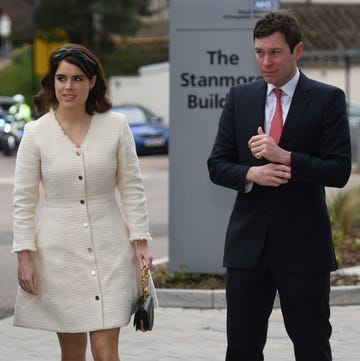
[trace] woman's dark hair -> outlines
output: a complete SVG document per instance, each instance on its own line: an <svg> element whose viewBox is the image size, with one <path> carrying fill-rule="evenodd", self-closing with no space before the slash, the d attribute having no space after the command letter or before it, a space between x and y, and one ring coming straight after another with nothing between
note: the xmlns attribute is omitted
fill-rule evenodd
<svg viewBox="0 0 360 361"><path fill-rule="evenodd" d="M96 80L95 84L89 93L86 103L86 111L90 116L96 112L103 113L110 109L112 105L106 94L107 92L107 87L102 66L99 60L92 52L82 45L69 43L55 50L51 55L49 61L49 70L41 80L41 84L42 88L37 95L34 96L34 103L38 117L49 111L53 107L58 107L58 102L55 93L55 74L60 63L63 60L80 68L90 80L96 74Z"/></svg>
<svg viewBox="0 0 360 361"><path fill-rule="evenodd" d="M254 40L260 38L269 36L276 32L284 33L285 41L289 46L291 54L298 43L302 41L302 37L299 25L297 20L293 14L290 10L280 10L278 11L269 13L259 20L256 24L253 33Z"/></svg>

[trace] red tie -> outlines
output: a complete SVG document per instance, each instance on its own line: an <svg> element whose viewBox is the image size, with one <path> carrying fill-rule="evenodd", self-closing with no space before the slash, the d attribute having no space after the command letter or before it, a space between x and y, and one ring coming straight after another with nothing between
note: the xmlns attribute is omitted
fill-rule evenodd
<svg viewBox="0 0 360 361"><path fill-rule="evenodd" d="M276 96L276 106L275 110L274 115L271 122L270 131L269 135L274 139L276 143L279 143L283 127L283 120L282 113L281 100L282 90L277 88L274 88L273 90Z"/></svg>

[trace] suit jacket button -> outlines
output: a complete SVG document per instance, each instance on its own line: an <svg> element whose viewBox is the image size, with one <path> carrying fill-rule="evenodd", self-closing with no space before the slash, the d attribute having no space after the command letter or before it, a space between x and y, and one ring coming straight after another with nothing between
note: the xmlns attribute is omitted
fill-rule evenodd
<svg viewBox="0 0 360 361"><path fill-rule="evenodd" d="M83 204L85 203L85 200L80 200L80 203Z"/></svg>

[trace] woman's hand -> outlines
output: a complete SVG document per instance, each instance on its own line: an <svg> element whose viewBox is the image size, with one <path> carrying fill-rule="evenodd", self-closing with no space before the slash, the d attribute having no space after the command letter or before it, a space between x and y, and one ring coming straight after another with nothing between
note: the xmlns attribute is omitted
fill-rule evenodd
<svg viewBox="0 0 360 361"><path fill-rule="evenodd" d="M136 240L135 242L135 246L136 254L139 264L140 268L143 268L143 266L146 266L149 270L152 266L152 262L153 258L149 248L147 240L143 239L144 240Z"/></svg>
<svg viewBox="0 0 360 361"><path fill-rule="evenodd" d="M31 251L26 250L24 251L17 252L18 262L18 281L21 288L25 291L33 295L38 295L39 293L37 277L34 263L33 262L31 254Z"/></svg>

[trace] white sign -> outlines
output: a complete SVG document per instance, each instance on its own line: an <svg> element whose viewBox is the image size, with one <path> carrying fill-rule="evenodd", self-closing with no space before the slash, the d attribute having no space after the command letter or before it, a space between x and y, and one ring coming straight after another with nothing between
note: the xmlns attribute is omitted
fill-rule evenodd
<svg viewBox="0 0 360 361"><path fill-rule="evenodd" d="M223 248L227 224L236 193L214 185L209 180L206 162L215 138L220 114L230 87L239 84L247 83L258 79L259 75L254 55L253 30L255 22L268 12L278 8L278 1L236 0L171 0L170 5L170 186L169 265L172 270L185 265L185 271L206 273L223 272L222 263Z"/></svg>

